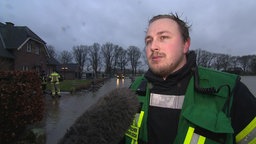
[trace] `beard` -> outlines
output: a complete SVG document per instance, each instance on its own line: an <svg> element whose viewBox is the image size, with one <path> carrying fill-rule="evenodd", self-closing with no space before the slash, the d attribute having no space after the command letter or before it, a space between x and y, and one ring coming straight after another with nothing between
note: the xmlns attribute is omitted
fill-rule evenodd
<svg viewBox="0 0 256 144"><path fill-rule="evenodd" d="M164 65L160 66L153 64L154 65L149 65L150 70L155 74L162 77L167 77L171 72L171 70L169 70L173 67L170 65Z"/></svg>
<svg viewBox="0 0 256 144"><path fill-rule="evenodd" d="M148 64L151 71L155 74L164 78L164 79L169 75L180 69L181 67L185 65L186 61L186 57L185 55L183 56L181 55L180 57L168 58L167 57L165 53L161 53L157 52L151 54L148 59ZM158 60L158 56L159 58L161 60ZM153 59L156 58L156 60Z"/></svg>
<svg viewBox="0 0 256 144"><path fill-rule="evenodd" d="M165 77L170 74L170 73L172 69L172 65L174 65L167 62L164 62L164 58L166 58L166 54L157 52L153 52L148 59L148 64L151 71L155 74L160 76ZM161 59L161 61L160 62L156 61L153 61L153 59L152 61L153 57L160 57Z"/></svg>

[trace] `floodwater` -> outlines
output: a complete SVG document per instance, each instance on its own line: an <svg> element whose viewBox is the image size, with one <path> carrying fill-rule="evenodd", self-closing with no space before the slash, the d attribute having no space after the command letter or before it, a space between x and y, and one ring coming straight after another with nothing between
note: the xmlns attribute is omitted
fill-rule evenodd
<svg viewBox="0 0 256 144"><path fill-rule="evenodd" d="M131 83L131 79L117 79L113 78L105 82L100 89L95 92L82 92L72 95L68 93L62 93L62 97L60 99L56 100L52 99L49 95L46 96L47 102L47 110L45 127L46 129L46 144L56 144L60 138L64 135L66 131L83 112L100 98L100 97L114 89L120 87L129 87ZM256 76L243 76L241 79L248 87L252 93L256 96Z"/></svg>
<svg viewBox="0 0 256 144"><path fill-rule="evenodd" d="M248 89L250 90L253 95L254 93L255 98L256 96L256 76L242 76L241 79L242 82L247 85Z"/></svg>
<svg viewBox="0 0 256 144"><path fill-rule="evenodd" d="M66 92L61 93L62 97L58 99L52 99L48 94L46 97L46 104L47 104L46 108L47 108L45 125L46 137L46 144L56 144L60 138L64 135L66 131L83 112L100 98L100 97L114 89L120 87L129 87L131 83L131 79L118 79L114 78L106 81L105 82L96 92L90 92L86 91L77 93L72 95Z"/></svg>

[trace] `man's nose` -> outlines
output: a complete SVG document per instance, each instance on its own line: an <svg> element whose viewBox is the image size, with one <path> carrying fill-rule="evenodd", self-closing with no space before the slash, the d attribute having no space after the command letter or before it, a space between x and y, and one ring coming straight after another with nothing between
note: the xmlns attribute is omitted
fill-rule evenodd
<svg viewBox="0 0 256 144"><path fill-rule="evenodd" d="M157 40L152 40L151 46L151 50L154 51L159 51L159 47L160 49L159 44Z"/></svg>

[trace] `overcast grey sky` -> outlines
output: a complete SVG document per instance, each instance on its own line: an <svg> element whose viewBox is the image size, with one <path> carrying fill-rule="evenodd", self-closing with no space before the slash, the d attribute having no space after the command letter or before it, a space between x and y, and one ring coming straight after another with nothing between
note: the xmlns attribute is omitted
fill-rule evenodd
<svg viewBox="0 0 256 144"><path fill-rule="evenodd" d="M163 14L173 12L177 12L182 18L187 20L192 26L191 33L192 43L190 49L201 49L217 53L222 53L239 56L243 55L256 54L255 41L256 43L256 1L254 0L163 0L0 0L0 22L12 22L16 25L21 26L27 26L48 44L54 46L56 50L71 50L73 46L80 45L91 45L95 42L102 44L109 42L119 45L126 49L127 47L132 45L144 49L144 38L148 20L153 16L159 14Z"/></svg>

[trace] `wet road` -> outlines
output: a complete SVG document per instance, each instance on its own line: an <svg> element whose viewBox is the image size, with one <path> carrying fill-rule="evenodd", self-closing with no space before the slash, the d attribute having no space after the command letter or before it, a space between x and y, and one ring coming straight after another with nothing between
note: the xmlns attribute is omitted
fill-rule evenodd
<svg viewBox="0 0 256 144"><path fill-rule="evenodd" d="M68 93L61 93L62 97L59 99L53 100L48 94L46 98L47 100L47 109L45 125L46 137L46 144L56 144L60 138L64 135L66 131L82 113L100 98L100 97L114 89L118 87L129 87L131 83L131 79L121 79L121 80L113 78L113 79L108 80L103 84L101 88L95 92L80 92L72 95Z"/></svg>

